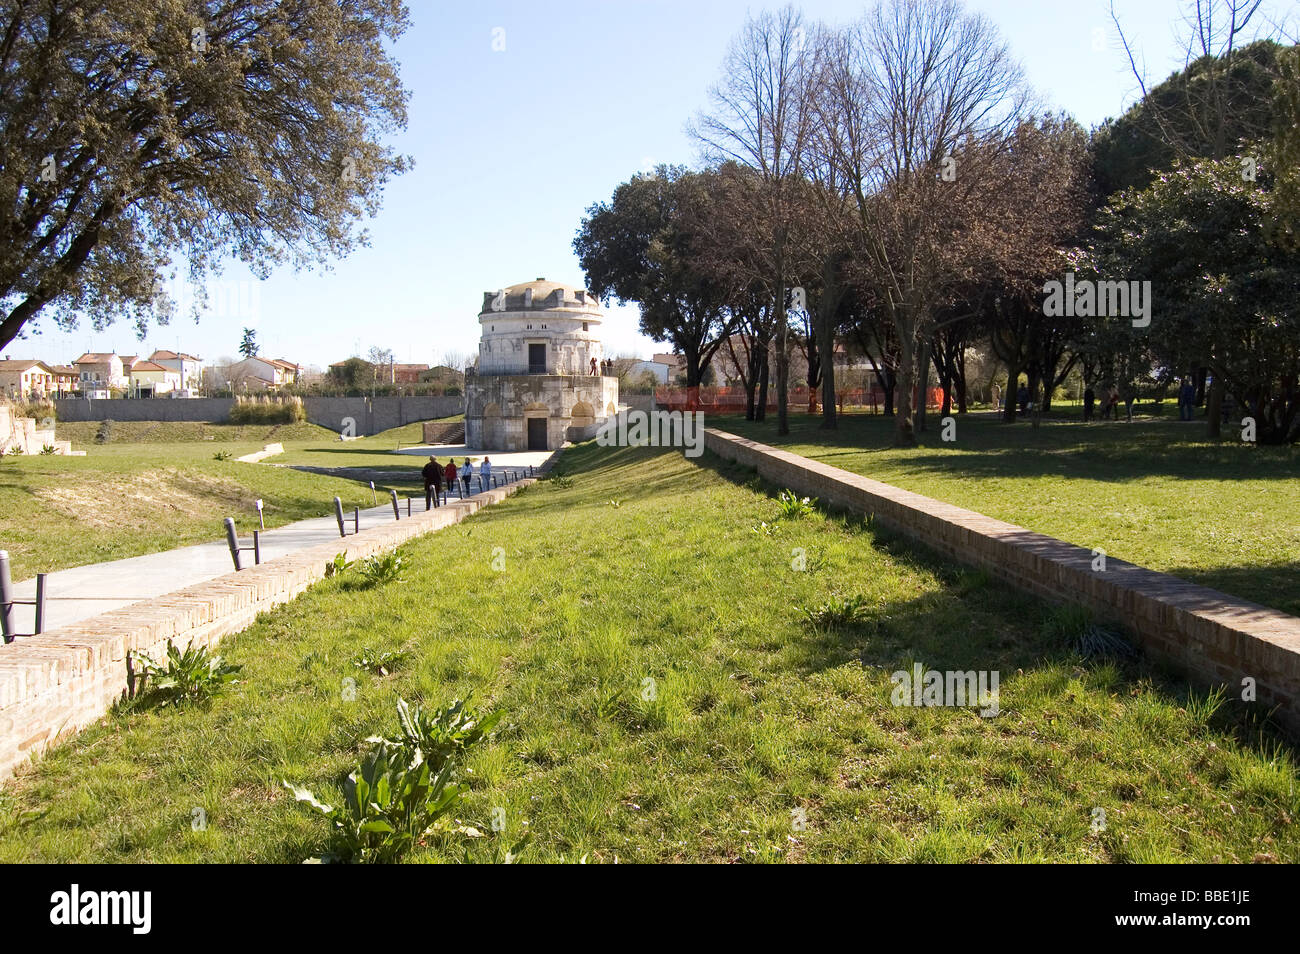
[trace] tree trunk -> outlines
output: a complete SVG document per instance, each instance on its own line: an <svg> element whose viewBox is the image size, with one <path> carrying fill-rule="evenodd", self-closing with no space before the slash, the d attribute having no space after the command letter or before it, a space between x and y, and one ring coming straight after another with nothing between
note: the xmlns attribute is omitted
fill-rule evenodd
<svg viewBox="0 0 1300 954"><path fill-rule="evenodd" d="M1003 421L1007 423L1014 423L1017 418L1017 398L1021 369L1018 363L1009 361L1007 383L1004 396Z"/></svg>
<svg viewBox="0 0 1300 954"><path fill-rule="evenodd" d="M788 351L787 347L788 321L785 298L787 292L783 281L778 285L777 308L777 343L778 347L776 371L778 435L789 435L788 406Z"/></svg>
<svg viewBox="0 0 1300 954"><path fill-rule="evenodd" d="M1213 380L1210 385L1207 403L1208 431L1208 437L1213 440L1218 440L1221 436L1221 426L1222 408L1225 389L1222 377L1216 370L1213 374Z"/></svg>
<svg viewBox="0 0 1300 954"><path fill-rule="evenodd" d="M768 390L770 371L770 365L767 345L763 344L760 348L761 365L758 376L759 386L755 420L761 422L766 420L766 409L768 401Z"/></svg>
<svg viewBox="0 0 1300 954"><path fill-rule="evenodd" d="M928 383L931 358L931 340L927 337L919 343L917 359L917 379L915 389L916 394L915 409L915 431L920 432L927 432Z"/></svg>
<svg viewBox="0 0 1300 954"><path fill-rule="evenodd" d="M913 416L913 395L916 377L916 359L914 335L910 326L905 334L900 327L899 341L900 349L899 372L896 387L896 413L895 446L904 447L912 447L916 445Z"/></svg>

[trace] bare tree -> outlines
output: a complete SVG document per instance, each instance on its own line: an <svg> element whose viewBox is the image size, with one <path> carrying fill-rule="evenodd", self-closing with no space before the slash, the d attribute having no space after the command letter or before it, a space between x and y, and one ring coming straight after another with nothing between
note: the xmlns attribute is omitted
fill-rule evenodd
<svg viewBox="0 0 1300 954"><path fill-rule="evenodd" d="M809 114L802 101L807 91L804 50L809 37L801 13L789 5L776 12L766 12L750 18L731 46L723 64L721 81L710 90L711 111L700 116L690 129L710 161L734 162L755 171L761 184L751 218L754 230L763 236L766 280L774 303L777 357L778 434L788 434L788 329L787 310L792 257L791 238L798 202L796 193L801 183L804 144L808 131Z"/></svg>
<svg viewBox="0 0 1300 954"><path fill-rule="evenodd" d="M828 68L827 112L835 117L829 151L853 190L864 275L875 298L894 326L899 347L896 443L915 444L913 390L925 383L929 365L928 348L939 309L967 277L980 256L971 246L986 239L977 227L980 206L999 184L989 166L987 149L962 152L968 145L1006 142L1028 108L1028 96L1020 70L992 24L981 15L967 14L956 0L887 0L849 31L834 66Z"/></svg>

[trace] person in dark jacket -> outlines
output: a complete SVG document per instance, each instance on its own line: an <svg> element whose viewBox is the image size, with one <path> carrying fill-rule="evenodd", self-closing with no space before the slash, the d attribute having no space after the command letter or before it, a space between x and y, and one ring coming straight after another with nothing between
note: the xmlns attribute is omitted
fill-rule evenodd
<svg viewBox="0 0 1300 954"><path fill-rule="evenodd" d="M467 457L459 471L464 491L464 496L470 495L470 484L473 474L473 468L471 460Z"/></svg>
<svg viewBox="0 0 1300 954"><path fill-rule="evenodd" d="M453 459L450 457L444 471L444 474L449 494L456 485L457 475L457 469Z"/></svg>
<svg viewBox="0 0 1300 954"><path fill-rule="evenodd" d="M426 510L438 505L438 498L441 492L443 473L442 467L436 461L435 457L430 456L429 461L422 469L426 503Z"/></svg>
<svg viewBox="0 0 1300 954"><path fill-rule="evenodd" d="M1096 395L1093 388L1090 384L1085 390L1083 397L1083 417L1085 422L1089 421L1093 418L1094 414L1096 399Z"/></svg>

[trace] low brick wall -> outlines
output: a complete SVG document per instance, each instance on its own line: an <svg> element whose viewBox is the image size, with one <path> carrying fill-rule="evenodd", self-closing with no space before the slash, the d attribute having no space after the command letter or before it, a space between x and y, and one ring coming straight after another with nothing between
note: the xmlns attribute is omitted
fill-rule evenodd
<svg viewBox="0 0 1300 954"><path fill-rule="evenodd" d="M9 777L22 762L99 719L131 686L127 655L137 650L157 659L164 656L169 638L181 647L193 643L208 646L251 625L257 615L294 598L325 575L325 564L344 549L352 560L394 548L405 541L459 522L483 506L498 502L534 480L528 479L440 507L325 543L150 600L112 611L0 647L0 780Z"/></svg>
<svg viewBox="0 0 1300 954"><path fill-rule="evenodd" d="M990 517L715 429L706 429L705 448L721 457L754 468L764 480L846 510L874 515L878 522L954 560L983 569L1016 586L1052 600L1077 603L1134 633L1146 653L1172 663L1196 682L1227 686L1231 697L1240 698L1244 678L1254 678L1258 701L1266 708L1277 707L1276 717L1292 732L1300 735L1300 618L1108 556L1103 570L1094 570L1094 552Z"/></svg>

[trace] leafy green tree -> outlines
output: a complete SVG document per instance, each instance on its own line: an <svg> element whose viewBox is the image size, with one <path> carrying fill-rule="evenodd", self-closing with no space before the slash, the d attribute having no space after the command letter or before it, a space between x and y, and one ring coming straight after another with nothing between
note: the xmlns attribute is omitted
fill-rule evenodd
<svg viewBox="0 0 1300 954"><path fill-rule="evenodd" d="M1282 47L1270 40L1260 40L1218 56L1205 54L1149 91L1119 119L1106 121L1096 132L1094 143L1094 171L1101 194L1107 196L1123 189L1145 187L1160 171L1170 169L1176 159L1221 158L1236 154L1241 141L1259 141L1272 127L1273 86Z"/></svg>
<svg viewBox="0 0 1300 954"><path fill-rule="evenodd" d="M684 358L687 387L699 387L706 369L730 328L726 320L724 289L702 265L698 256L699 234L693 222L706 215L715 174L690 172L681 168L660 166L652 175L638 175L617 187L610 201L590 206L573 243L591 291L605 301L611 296L640 305L640 331L657 341L669 341Z"/></svg>
<svg viewBox="0 0 1300 954"><path fill-rule="evenodd" d="M151 317L170 317L159 274L179 257L196 281L229 258L238 258L262 278L281 261L305 267L345 254L366 239L355 222L377 211L384 182L409 166L382 141L405 124L407 96L390 49L407 27L407 10L400 0L82 0L78 2L0 3L0 343L3 348L40 314L72 329L82 313L92 314L97 328L125 315L143 332Z"/></svg>
<svg viewBox="0 0 1300 954"><path fill-rule="evenodd" d="M241 340L237 350L246 358L256 356L259 348L256 338L256 332L250 328L244 328Z"/></svg>
<svg viewBox="0 0 1300 954"><path fill-rule="evenodd" d="M1284 249L1269 241L1276 192L1243 177L1239 160L1231 158L1175 164L1174 169L1157 177L1147 189L1122 192L1103 210L1089 254L1092 273L1108 279L1151 280L1154 305L1148 329L1137 329L1124 319L1114 319L1102 333L1113 337L1120 352L1132 352L1127 338L1146 333L1150 352L1161 367L1176 375L1203 365L1237 401L1244 414L1256 418L1259 443L1296 442L1300 437L1300 251ZM1211 424L1217 424L1217 402L1210 402Z"/></svg>

